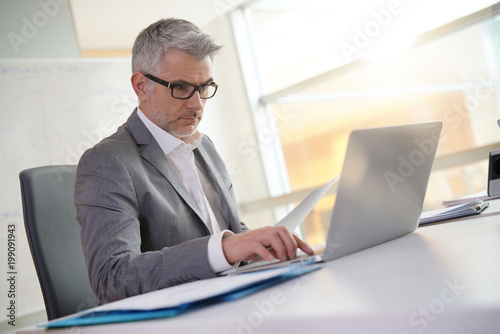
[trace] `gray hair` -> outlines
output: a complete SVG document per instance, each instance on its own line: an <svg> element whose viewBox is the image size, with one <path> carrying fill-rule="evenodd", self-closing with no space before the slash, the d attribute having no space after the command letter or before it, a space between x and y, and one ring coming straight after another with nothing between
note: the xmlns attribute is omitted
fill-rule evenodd
<svg viewBox="0 0 500 334"><path fill-rule="evenodd" d="M171 18L160 20L152 24L143 30L137 37L132 50L132 72L153 73L157 70L164 57L170 49L175 48L180 49L198 60L202 60L208 56L213 60L215 56L220 50L222 46L215 43L214 39L209 35L203 32L195 25L188 21L180 19Z"/></svg>

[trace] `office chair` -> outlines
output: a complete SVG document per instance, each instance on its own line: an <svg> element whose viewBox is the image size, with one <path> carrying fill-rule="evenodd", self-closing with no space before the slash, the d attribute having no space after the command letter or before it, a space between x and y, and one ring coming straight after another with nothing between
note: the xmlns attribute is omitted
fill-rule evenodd
<svg viewBox="0 0 500 334"><path fill-rule="evenodd" d="M25 226L29 245L43 295L47 316L50 320L78 312L95 306L99 303L91 288L80 239L80 226L76 219L76 210L73 202L76 166L72 165L59 165L33 168L25 170L20 173L21 192Z"/></svg>

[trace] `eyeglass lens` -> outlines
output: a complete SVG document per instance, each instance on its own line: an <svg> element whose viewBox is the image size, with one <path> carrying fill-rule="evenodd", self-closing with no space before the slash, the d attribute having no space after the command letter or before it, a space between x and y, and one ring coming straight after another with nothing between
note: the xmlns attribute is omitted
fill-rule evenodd
<svg viewBox="0 0 500 334"><path fill-rule="evenodd" d="M196 88L188 85L182 84L175 84L171 85L173 97L178 98L189 98L195 92L193 92ZM198 90L199 90L200 96L202 98L209 98L213 96L215 94L216 88L214 85L203 85L205 86L200 86Z"/></svg>

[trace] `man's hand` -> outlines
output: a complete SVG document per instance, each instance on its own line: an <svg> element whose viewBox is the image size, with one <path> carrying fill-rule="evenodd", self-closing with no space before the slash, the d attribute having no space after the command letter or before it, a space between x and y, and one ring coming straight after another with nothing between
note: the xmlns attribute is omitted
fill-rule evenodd
<svg viewBox="0 0 500 334"><path fill-rule="evenodd" d="M298 247L307 254L313 254L313 250L295 234L291 234L284 226L278 227L266 227L242 233L229 236L222 239L222 248L227 261L232 264L241 261L249 262L258 257L271 261L276 259L283 261L296 258L296 251Z"/></svg>

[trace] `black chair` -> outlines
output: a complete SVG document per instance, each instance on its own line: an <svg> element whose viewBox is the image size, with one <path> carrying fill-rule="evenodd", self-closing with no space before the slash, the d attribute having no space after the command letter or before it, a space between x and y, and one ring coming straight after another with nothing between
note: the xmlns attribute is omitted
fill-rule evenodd
<svg viewBox="0 0 500 334"><path fill-rule="evenodd" d="M33 168L20 172L21 192L25 226L29 245L43 295L47 316L50 320L78 312L95 306L99 303L91 288L80 239L80 227L76 219L76 210L73 202L76 166L72 165L59 165Z"/></svg>

